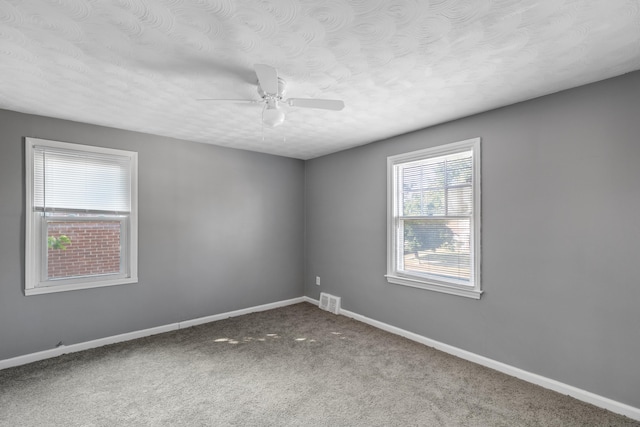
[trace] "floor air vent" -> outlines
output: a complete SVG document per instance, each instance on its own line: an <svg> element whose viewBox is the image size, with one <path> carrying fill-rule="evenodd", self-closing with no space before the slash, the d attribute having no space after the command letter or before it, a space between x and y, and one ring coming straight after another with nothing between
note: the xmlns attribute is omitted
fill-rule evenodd
<svg viewBox="0 0 640 427"><path fill-rule="evenodd" d="M320 299L319 308L330 312L334 314L339 314L340 310L340 302L341 298L325 293L320 293Z"/></svg>

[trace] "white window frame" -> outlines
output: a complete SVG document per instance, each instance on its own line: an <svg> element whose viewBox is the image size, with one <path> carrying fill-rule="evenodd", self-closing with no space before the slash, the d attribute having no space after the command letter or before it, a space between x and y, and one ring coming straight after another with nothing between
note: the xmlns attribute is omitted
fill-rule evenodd
<svg viewBox="0 0 640 427"><path fill-rule="evenodd" d="M25 296L101 287L137 283L138 279L137 265L138 251L138 156L135 152L35 138L25 137L25 185L26 189L25 254ZM95 275L64 279L47 280L44 269L46 265L45 260L47 248L47 223L51 221L64 221L69 219L64 217L46 216L34 208L34 150L35 146L40 146L72 150L82 153L95 153L128 157L130 161L130 176L131 180L130 197L130 211L126 218L116 215L80 217L74 218L72 222L104 220L121 222L121 270L119 274Z"/></svg>
<svg viewBox="0 0 640 427"><path fill-rule="evenodd" d="M481 141L480 137L388 157L387 162L387 272L385 276L390 283L419 288L476 299L480 299L482 294L481 283L481 184L480 151ZM454 279L448 280L446 278L412 274L406 271L401 271L398 267L398 257L403 255L403 248L399 248L399 232L405 232L401 229L398 197L401 193L398 188L398 174L399 166L407 163L431 159L467 151L472 150L472 169L473 213L471 218L472 260L470 284L464 284Z"/></svg>

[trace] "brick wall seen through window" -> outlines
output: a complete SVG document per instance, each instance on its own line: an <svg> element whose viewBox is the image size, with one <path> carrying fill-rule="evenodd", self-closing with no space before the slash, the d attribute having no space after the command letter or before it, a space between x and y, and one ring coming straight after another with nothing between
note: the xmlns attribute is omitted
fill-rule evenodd
<svg viewBox="0 0 640 427"><path fill-rule="evenodd" d="M48 261L47 270L49 279L55 279L84 276L119 273L120 269L121 245L120 246L121 225L120 221L111 221L89 222L85 221L73 222L48 222L48 236L56 237L67 236L70 243L63 244L64 248L48 248Z"/></svg>

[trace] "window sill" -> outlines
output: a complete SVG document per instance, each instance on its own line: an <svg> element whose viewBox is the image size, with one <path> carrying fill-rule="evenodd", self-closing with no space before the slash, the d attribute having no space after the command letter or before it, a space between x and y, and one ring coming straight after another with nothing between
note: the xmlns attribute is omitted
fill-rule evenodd
<svg viewBox="0 0 640 427"><path fill-rule="evenodd" d="M108 280L104 280L86 283L80 283L57 285L42 286L25 289L25 296L53 293L101 287L113 286L137 283L138 281L137 277L135 278L127 278Z"/></svg>
<svg viewBox="0 0 640 427"><path fill-rule="evenodd" d="M391 275L385 275L389 283L412 287L422 289L455 295L480 300L483 291L473 288L469 288L467 289L459 287L437 284L423 280L409 278Z"/></svg>

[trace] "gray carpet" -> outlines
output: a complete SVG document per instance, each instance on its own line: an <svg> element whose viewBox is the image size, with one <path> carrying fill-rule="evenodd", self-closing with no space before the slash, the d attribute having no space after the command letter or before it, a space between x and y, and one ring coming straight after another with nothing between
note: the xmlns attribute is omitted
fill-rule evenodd
<svg viewBox="0 0 640 427"><path fill-rule="evenodd" d="M303 303L68 355L0 371L0 426L28 426L640 426L638 422L446 354L342 316L335 316L309 304Z"/></svg>

